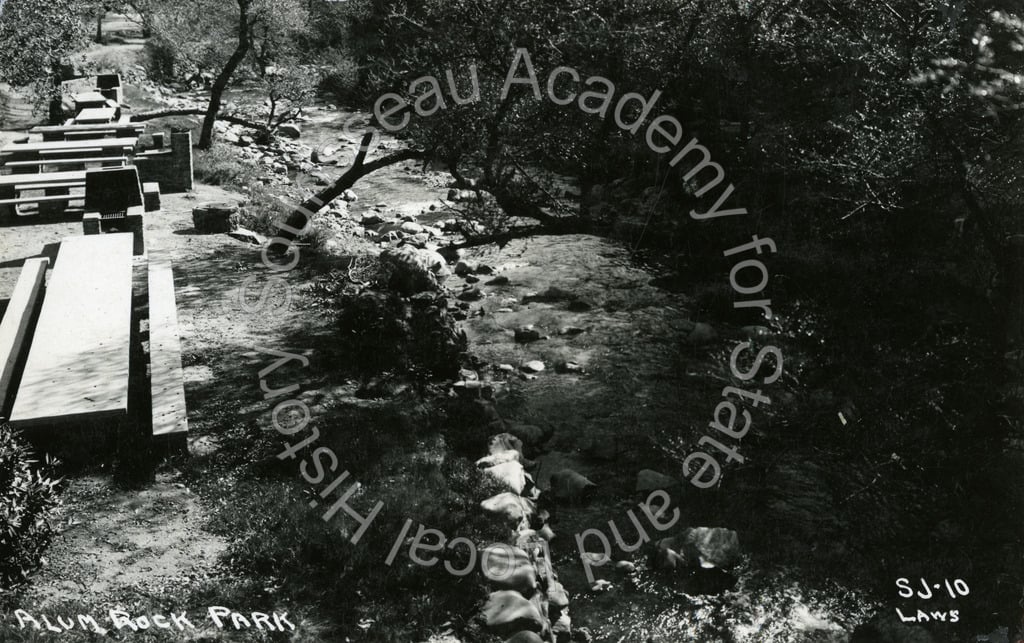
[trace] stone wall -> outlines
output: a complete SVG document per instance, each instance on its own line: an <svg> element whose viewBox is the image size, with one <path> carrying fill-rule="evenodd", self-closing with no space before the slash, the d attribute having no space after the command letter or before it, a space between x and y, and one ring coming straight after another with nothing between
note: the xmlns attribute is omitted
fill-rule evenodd
<svg viewBox="0 0 1024 643"><path fill-rule="evenodd" d="M140 182L158 182L162 193L186 192L193 190L194 176L191 133L187 131L170 133L170 149L155 150L143 152L135 156L134 163L138 167Z"/></svg>

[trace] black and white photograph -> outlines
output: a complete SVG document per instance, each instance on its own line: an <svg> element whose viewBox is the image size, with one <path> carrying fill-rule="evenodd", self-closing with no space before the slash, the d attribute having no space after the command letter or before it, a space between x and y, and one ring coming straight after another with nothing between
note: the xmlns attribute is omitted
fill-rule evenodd
<svg viewBox="0 0 1024 643"><path fill-rule="evenodd" d="M704 643L1024 643L1024 0L0 0L0 643Z"/></svg>

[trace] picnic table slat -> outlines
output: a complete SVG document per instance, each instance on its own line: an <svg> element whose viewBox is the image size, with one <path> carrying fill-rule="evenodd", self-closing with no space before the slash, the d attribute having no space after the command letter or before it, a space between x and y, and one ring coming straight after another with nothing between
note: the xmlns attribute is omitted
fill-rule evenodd
<svg viewBox="0 0 1024 643"><path fill-rule="evenodd" d="M128 232L67 238L63 240L51 276L9 422L17 428L70 420L82 420L123 417L127 414L132 300L132 264L133 236Z"/></svg>
<svg viewBox="0 0 1024 643"><path fill-rule="evenodd" d="M94 149L127 148L134 147L139 137L118 137L116 138L95 139L79 141L51 141L20 143L12 143L0 148L0 152L11 153L17 153L53 151L79 151L90 148Z"/></svg>

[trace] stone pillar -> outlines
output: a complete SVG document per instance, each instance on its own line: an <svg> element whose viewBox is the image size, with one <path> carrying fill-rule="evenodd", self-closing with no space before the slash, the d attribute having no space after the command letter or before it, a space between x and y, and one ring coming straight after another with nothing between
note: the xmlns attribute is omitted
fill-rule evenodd
<svg viewBox="0 0 1024 643"><path fill-rule="evenodd" d="M191 133L189 130L177 131L172 131L170 136L172 149L172 162L174 167L176 187L184 191L192 191L194 183L194 176Z"/></svg>

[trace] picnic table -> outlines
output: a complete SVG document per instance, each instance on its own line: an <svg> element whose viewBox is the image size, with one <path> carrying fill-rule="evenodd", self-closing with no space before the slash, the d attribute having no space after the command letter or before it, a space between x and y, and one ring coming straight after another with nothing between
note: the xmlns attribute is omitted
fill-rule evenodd
<svg viewBox="0 0 1024 643"><path fill-rule="evenodd" d="M56 262L51 274L9 422L17 428L81 420L116 419L127 416L128 402L132 299L132 260L133 238L129 232L66 238L61 243Z"/></svg>
<svg viewBox="0 0 1024 643"><path fill-rule="evenodd" d="M82 109L74 118L75 124L109 124L117 118L117 109L109 107L91 107Z"/></svg>
<svg viewBox="0 0 1024 643"><path fill-rule="evenodd" d="M0 149L0 153L17 157L11 160L32 160L24 157L48 153L59 154L73 154L85 151L92 153L96 150L103 152L115 151L119 155L134 148L139 137L118 137L78 141L39 141L24 143L11 143Z"/></svg>

